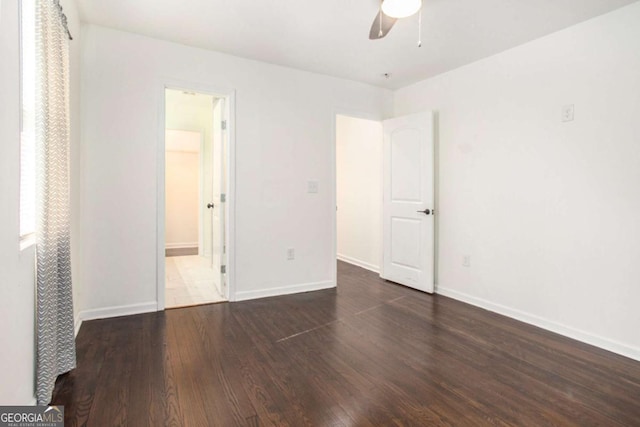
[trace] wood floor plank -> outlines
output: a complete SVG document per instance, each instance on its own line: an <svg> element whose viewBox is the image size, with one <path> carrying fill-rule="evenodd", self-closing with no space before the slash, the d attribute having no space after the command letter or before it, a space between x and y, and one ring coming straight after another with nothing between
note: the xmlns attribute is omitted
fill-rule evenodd
<svg viewBox="0 0 640 427"><path fill-rule="evenodd" d="M128 384L132 369L130 362L130 356L136 345L131 341L132 335L130 328L135 323L135 319L121 318L115 323L110 324L106 334L93 337L98 343L104 353L104 362L98 374L94 398L86 425L99 425L108 421L115 426L126 426L128 390ZM121 329L127 330L127 334L120 333ZM105 404L99 402L110 402Z"/></svg>
<svg viewBox="0 0 640 427"><path fill-rule="evenodd" d="M426 294L385 281L368 271L339 261L337 289L234 303L222 303L119 318L84 322L77 340L78 368L58 380L52 402L65 406L65 422L70 426L345 426L530 426L549 425L584 426L640 426L640 363L535 327L442 296Z"/></svg>
<svg viewBox="0 0 640 427"><path fill-rule="evenodd" d="M528 416L530 422L544 420L548 400L554 399L553 393L549 397L546 383L539 382L528 393L528 398L524 400L522 388L531 384L533 379L524 377L520 371L512 366L506 357L497 370L492 362L494 358L493 353L484 352L481 348L473 346L463 347L458 340L449 338L446 331L439 331L439 339L437 343L420 341L424 334L417 328L411 330L411 320L403 318L401 311L393 311L383 319L361 319L372 327L378 322L385 325L407 330L398 334L405 342L400 342L390 337L386 337L392 342L381 342L381 348L401 346L409 350L400 363L416 372L422 372L428 368L431 377L453 388L461 399L476 401L484 411L490 411L495 415L496 409L491 403L497 399L503 400L503 406L496 410L506 412L501 416L511 418L515 416L521 420ZM560 415L550 412L548 421L553 424L571 425L574 418L568 414ZM591 415L595 421L598 417L581 408L577 419ZM435 371L423 356L426 352L437 364ZM445 377L439 377L443 369L449 374ZM467 383L467 378L474 378L473 382ZM531 398L536 395L536 400Z"/></svg>
<svg viewBox="0 0 640 427"><path fill-rule="evenodd" d="M497 374L508 374L507 379L524 375L531 381L538 381L542 385L531 390L541 390L547 398L565 398L582 402L586 409L581 410L576 419L594 410L626 425L631 425L635 420L640 419L640 412L625 410L637 400L634 395L640 385L628 380L627 375L623 374L612 376L609 367L582 360L573 353L570 339L563 349L557 345L553 347L542 346L532 338L533 333L512 334L506 331L501 323L490 324L481 320L465 321L453 327L457 317L456 313L452 312L440 324L445 324L466 338L457 337L456 343L478 343L473 347L467 346L462 354L483 354L487 357L503 357L505 362ZM405 305L413 305L414 314L421 315L420 305L405 300ZM612 395L607 391L617 387L622 393ZM510 373L510 365L518 368L517 375ZM620 357L610 353L611 359ZM546 334L547 331L539 330L536 332ZM598 419L597 413L593 418ZM538 329L528 326L533 330Z"/></svg>
<svg viewBox="0 0 640 427"><path fill-rule="evenodd" d="M90 410L94 400L98 374L104 361L104 353L100 347L84 337L91 337L105 332L105 326L96 321L88 324L80 330L77 339L77 367L69 373L59 377L53 394L54 398L66 402L65 408L70 414L65 416L65 426L76 427L86 425Z"/></svg>

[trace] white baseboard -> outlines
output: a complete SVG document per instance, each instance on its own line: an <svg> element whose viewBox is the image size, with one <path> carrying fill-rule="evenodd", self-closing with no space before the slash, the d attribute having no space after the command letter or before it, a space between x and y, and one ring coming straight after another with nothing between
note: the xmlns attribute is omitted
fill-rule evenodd
<svg viewBox="0 0 640 427"><path fill-rule="evenodd" d="M74 326L74 331L75 335L73 336L77 337L78 334L81 326L82 324L82 320L80 316L82 314L80 313L79 312L75 319Z"/></svg>
<svg viewBox="0 0 640 427"><path fill-rule="evenodd" d="M81 311L78 315L78 320L80 325L83 321L90 320L107 318L138 314L153 312L157 312L157 301L128 305L100 308Z"/></svg>
<svg viewBox="0 0 640 427"><path fill-rule="evenodd" d="M374 265L354 258L341 254L337 254L337 259L341 261L349 263L371 271L376 273L380 272L379 266Z"/></svg>
<svg viewBox="0 0 640 427"><path fill-rule="evenodd" d="M502 305L491 302L484 299L475 297L468 294L451 289L444 286L438 285L435 293L445 296L509 317L588 344L622 355L632 359L640 361L640 348L635 347L564 325L560 323Z"/></svg>
<svg viewBox="0 0 640 427"><path fill-rule="evenodd" d="M191 248L195 248L199 247L199 243L197 242L190 242L192 243L186 242L188 243L166 243L165 245L165 249L178 249Z"/></svg>
<svg viewBox="0 0 640 427"><path fill-rule="evenodd" d="M234 301L242 301L260 298L285 295L320 290L324 289L335 288L336 286L335 282L331 281L323 281L321 282L315 282L281 287L265 289L253 291L246 291L236 292Z"/></svg>

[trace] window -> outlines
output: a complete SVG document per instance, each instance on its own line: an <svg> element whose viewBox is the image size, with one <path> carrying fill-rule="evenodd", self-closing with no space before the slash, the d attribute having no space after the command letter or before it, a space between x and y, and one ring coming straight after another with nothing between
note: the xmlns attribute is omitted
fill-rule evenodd
<svg viewBox="0 0 640 427"><path fill-rule="evenodd" d="M21 102L22 107L21 122L20 173L20 234L21 240L32 236L35 232L36 226L35 222L36 176L35 164L36 162L35 143L35 69L36 64L35 41L35 0L22 0L21 5Z"/></svg>

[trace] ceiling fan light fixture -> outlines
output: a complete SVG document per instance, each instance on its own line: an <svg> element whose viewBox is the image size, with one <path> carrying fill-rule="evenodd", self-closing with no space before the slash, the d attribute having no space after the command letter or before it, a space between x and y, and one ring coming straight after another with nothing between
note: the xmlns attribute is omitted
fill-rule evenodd
<svg viewBox="0 0 640 427"><path fill-rule="evenodd" d="M384 0L381 6L382 12L386 15L393 18L403 18L408 17L414 14L420 10L422 4L422 0Z"/></svg>

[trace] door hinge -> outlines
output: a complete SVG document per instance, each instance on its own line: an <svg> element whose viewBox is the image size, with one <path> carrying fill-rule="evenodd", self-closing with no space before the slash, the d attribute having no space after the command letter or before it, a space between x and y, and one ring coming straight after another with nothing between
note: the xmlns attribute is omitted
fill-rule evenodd
<svg viewBox="0 0 640 427"><path fill-rule="evenodd" d="M222 265L221 268L221 272L222 274L226 274L226 265Z"/></svg>
<svg viewBox="0 0 640 427"><path fill-rule="evenodd" d="M221 126L222 130L226 130L227 128L227 122L228 121L224 120L221 122Z"/></svg>
<svg viewBox="0 0 640 427"><path fill-rule="evenodd" d="M222 193L220 196L220 201L221 203L225 203L226 201L226 194Z"/></svg>

